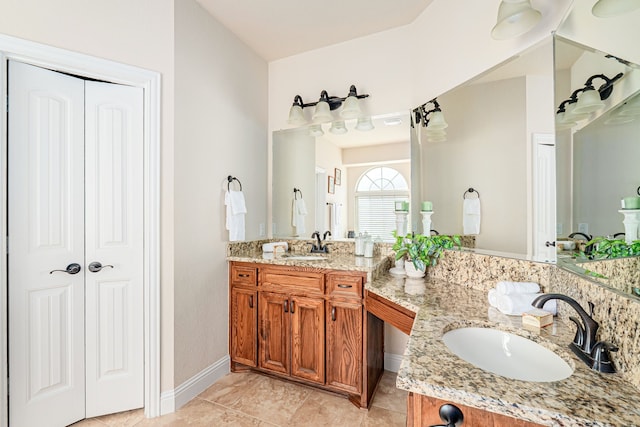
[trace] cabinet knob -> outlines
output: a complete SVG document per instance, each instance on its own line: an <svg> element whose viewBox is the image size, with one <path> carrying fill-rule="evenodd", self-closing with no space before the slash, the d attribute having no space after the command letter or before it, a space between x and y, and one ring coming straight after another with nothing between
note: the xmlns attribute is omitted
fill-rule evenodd
<svg viewBox="0 0 640 427"><path fill-rule="evenodd" d="M252 294L250 297L249 295L249 308L253 308L254 307L253 296Z"/></svg>
<svg viewBox="0 0 640 427"><path fill-rule="evenodd" d="M459 427L463 425L463 421L464 419L462 411L457 407L451 404L445 404L440 407L439 412L440 417L443 422L448 423L443 425L434 425L430 427Z"/></svg>
<svg viewBox="0 0 640 427"><path fill-rule="evenodd" d="M332 321L336 321L336 310L335 305L333 308L332 306L331 313L331 319Z"/></svg>
<svg viewBox="0 0 640 427"><path fill-rule="evenodd" d="M285 300L283 306L284 304L284 312L287 313L289 308L288 300Z"/></svg>
<svg viewBox="0 0 640 427"><path fill-rule="evenodd" d="M352 285L342 284L341 284L336 285L340 288L352 288Z"/></svg>
<svg viewBox="0 0 640 427"><path fill-rule="evenodd" d="M295 302L293 301L291 301L290 306L290 312L293 314L295 311Z"/></svg>

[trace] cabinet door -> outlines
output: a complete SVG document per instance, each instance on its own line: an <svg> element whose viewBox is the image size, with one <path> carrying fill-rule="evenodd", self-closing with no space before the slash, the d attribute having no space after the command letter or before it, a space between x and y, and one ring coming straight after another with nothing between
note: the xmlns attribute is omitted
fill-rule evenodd
<svg viewBox="0 0 640 427"><path fill-rule="evenodd" d="M362 306L359 302L328 300L327 305L327 350L326 354L327 378L327 385L333 386L352 393L362 393L362 363L363 357L362 344L363 340L362 331L362 315L363 311Z"/></svg>
<svg viewBox="0 0 640 427"><path fill-rule="evenodd" d="M259 366L264 369L286 374L290 373L289 365L290 343L290 324L289 303L288 296L285 294L266 292L259 292L259 301Z"/></svg>
<svg viewBox="0 0 640 427"><path fill-rule="evenodd" d="M295 376L324 385L324 373L325 335L324 300L319 298L312 298L297 296L291 296L290 301L290 307L292 327L292 362L291 373Z"/></svg>
<svg viewBox="0 0 640 427"><path fill-rule="evenodd" d="M257 292L247 289L233 287L231 291L231 359L236 362L253 367L257 366Z"/></svg>

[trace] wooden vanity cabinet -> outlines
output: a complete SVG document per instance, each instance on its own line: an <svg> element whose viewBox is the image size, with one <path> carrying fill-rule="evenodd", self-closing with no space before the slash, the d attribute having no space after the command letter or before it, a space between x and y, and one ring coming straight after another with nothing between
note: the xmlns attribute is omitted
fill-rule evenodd
<svg viewBox="0 0 640 427"><path fill-rule="evenodd" d="M230 305L229 309L230 317L229 327L230 353L232 364L239 363L251 367L257 366L257 309L258 305L257 286L257 267L249 265L235 264L230 267Z"/></svg>
<svg viewBox="0 0 640 427"><path fill-rule="evenodd" d="M368 407L383 370L383 322L374 316L364 314L363 296L366 273L350 272L297 267L232 262L230 266L231 297L230 310L230 333L231 370L236 371L251 368L347 395L350 401L360 407ZM256 269L256 285L249 286L250 277L240 277L248 266ZM252 296L255 303L250 308ZM252 330L249 325L257 325ZM250 341L255 346L247 346Z"/></svg>
<svg viewBox="0 0 640 427"><path fill-rule="evenodd" d="M407 427L425 427L444 424L439 415L439 411L441 406L447 403L453 404L462 411L464 418L463 427L542 427L542 425L504 415L498 414L475 408L415 393L409 393L408 398Z"/></svg>
<svg viewBox="0 0 640 427"><path fill-rule="evenodd" d="M259 305L258 322L259 326L258 342L259 354L259 367L265 370L298 378L324 385L325 377L324 350L325 346L324 287L324 274L311 271L289 271L271 266L260 268Z"/></svg>
<svg viewBox="0 0 640 427"><path fill-rule="evenodd" d="M362 393L363 320L362 292L364 277L352 274L330 273L327 276L327 288L328 298L326 306L327 332L326 364L327 368L327 385L351 393L358 394Z"/></svg>

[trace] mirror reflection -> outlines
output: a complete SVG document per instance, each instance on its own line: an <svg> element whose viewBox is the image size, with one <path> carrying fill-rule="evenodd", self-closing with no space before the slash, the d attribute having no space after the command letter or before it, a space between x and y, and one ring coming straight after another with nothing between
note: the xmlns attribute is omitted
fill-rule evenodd
<svg viewBox="0 0 640 427"><path fill-rule="evenodd" d="M411 146L409 112L388 114L372 117L373 129L365 131L356 130L357 120L346 120L344 124L347 132L332 132L333 123L318 125L322 132L312 135L309 126L277 131L273 133L273 172L272 233L274 237L308 239L315 230L330 231L333 239L347 238L350 230L354 234L367 232L375 238L391 240L391 232L395 227L394 201L409 201L412 188ZM297 207L297 198L303 198L306 214L301 216ZM294 194L294 188L301 190Z"/></svg>
<svg viewBox="0 0 640 427"><path fill-rule="evenodd" d="M640 180L635 162L640 158L640 146L637 142L640 134L640 109L632 108L640 88L640 71L632 66L608 55L558 37L556 41L556 54L559 58L556 69L556 101L558 105L593 75L615 76L622 74L621 78L612 84L610 96L601 101L601 106L593 112L582 115L562 113L556 114L558 122L557 143L558 166L557 173L558 203L557 226L559 238L573 235L583 239L599 236L638 239L637 229L625 230L625 218L631 211L636 210Z"/></svg>
<svg viewBox="0 0 640 427"><path fill-rule="evenodd" d="M553 132L554 128L552 109L553 103L553 40L549 38L542 43L471 81L437 97L437 101L448 125L443 133L436 135L422 121L417 125L422 172L422 190L419 200L433 202L432 228L443 234L474 234L472 228L465 230L469 215L463 211L469 203L466 199L479 197L479 232L476 237L476 248L483 252L498 252L530 259L553 260L555 255L543 243L554 240L554 183L549 174L554 168ZM425 108L432 108L432 103Z"/></svg>

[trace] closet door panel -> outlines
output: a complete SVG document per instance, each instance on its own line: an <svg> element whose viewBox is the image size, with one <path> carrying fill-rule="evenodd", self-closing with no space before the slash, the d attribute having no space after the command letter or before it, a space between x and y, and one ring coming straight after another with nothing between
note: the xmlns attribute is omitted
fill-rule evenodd
<svg viewBox="0 0 640 427"><path fill-rule="evenodd" d="M87 418L142 407L144 398L143 333L143 190L143 126L143 89L98 82L86 82L86 243L87 359Z"/></svg>

